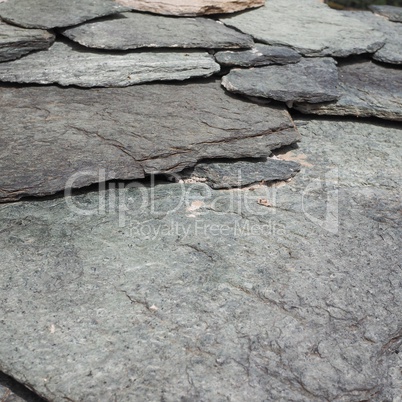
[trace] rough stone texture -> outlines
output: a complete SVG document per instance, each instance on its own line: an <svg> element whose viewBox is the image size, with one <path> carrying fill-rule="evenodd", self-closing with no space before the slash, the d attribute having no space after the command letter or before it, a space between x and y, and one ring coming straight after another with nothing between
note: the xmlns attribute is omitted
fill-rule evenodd
<svg viewBox="0 0 402 402"><path fill-rule="evenodd" d="M182 0L115 0L119 3L135 10L150 12L158 14L188 16L215 14L226 13L231 13L241 11L250 8L260 7L264 4L265 0Z"/></svg>
<svg viewBox="0 0 402 402"><path fill-rule="evenodd" d="M0 3L0 16L3 20L22 27L29 28L34 28L49 29L57 27L64 27L78 24L91 19L118 13L123 11L127 11L127 8L122 6L111 0L29 0L29 6L28 8L26 0L8 0Z"/></svg>
<svg viewBox="0 0 402 402"><path fill-rule="evenodd" d="M374 14L370 12L365 12L361 11L357 12L349 12L344 12L344 15L356 18L384 34L385 38L385 45L373 54L374 59L382 62L396 64L402 64L402 24L390 22L383 17Z"/></svg>
<svg viewBox="0 0 402 402"><path fill-rule="evenodd" d="M91 193L73 198L0 205L0 234L1 238L0 303L3 312L0 322L0 366L8 373L35 389L49 400L98 401L281 401L316 402L399 401L402 384L402 326L400 189L401 185L400 128L351 121L317 120L300 127L304 141L286 156L303 161L303 172L286 185L248 190L213 191L201 184L185 186L177 184L127 190ZM99 197L106 196L107 213L95 213L101 204ZM261 197L269 199L275 206L268 209L256 201ZM119 201L128 208L122 215L115 212ZM153 211L146 197L153 197Z"/></svg>
<svg viewBox="0 0 402 402"><path fill-rule="evenodd" d="M242 187L256 183L261 182L265 183L280 180L288 180L300 171L300 164L293 161L287 161L276 158L268 158L264 161L242 161L232 162L224 161L220 162L198 163L187 176L196 180L201 179L212 188L217 189Z"/></svg>
<svg viewBox="0 0 402 402"><path fill-rule="evenodd" d="M4 201L17 199L23 196L51 194L64 189L69 178L75 174L72 187L81 187L104 180L141 178L148 174L156 172L178 172L204 158L223 158L266 157L275 149L299 140L299 136L287 111L281 108L259 105L225 94L217 80L206 83L195 83L184 85L155 84L123 88L107 88L88 90L76 88L42 87L0 87L0 119L2 126L0 138L0 198Z"/></svg>
<svg viewBox="0 0 402 402"><path fill-rule="evenodd" d="M251 48L254 42L250 36L238 32L216 21L204 18L178 18L152 15L132 12L120 14L118 16L86 23L62 31L62 33L70 39L90 48L127 50L146 47L153 48L169 47L190 48L208 48L212 49L231 48Z"/></svg>
<svg viewBox="0 0 402 402"><path fill-rule="evenodd" d="M402 121L402 69L391 68L368 61L344 64L339 66L339 87L340 97L338 101L332 103L314 104L299 104L295 105L296 109L305 113L337 115L350 115L362 117L373 116L385 119Z"/></svg>
<svg viewBox="0 0 402 402"><path fill-rule="evenodd" d="M26 29L10 25L5 23L0 20L0 62L16 59L32 51L37 50L46 49L53 43L55 38L53 34L45 30L31 29Z"/></svg>
<svg viewBox="0 0 402 402"><path fill-rule="evenodd" d="M374 12L381 15L386 17L391 21L398 22L402 22L402 7L390 6L373 5L368 7Z"/></svg>
<svg viewBox="0 0 402 402"><path fill-rule="evenodd" d="M160 80L182 80L200 76L207 77L220 70L219 66L208 53L194 51L190 52L178 51L173 52L165 51L133 52L119 53L85 49L84 52L81 46L72 43L56 42L47 51L30 54L21 59L10 62L0 63L0 81L18 83L31 83L48 84L57 83L64 86L74 85L84 87L109 86L120 87Z"/></svg>
<svg viewBox="0 0 402 402"><path fill-rule="evenodd" d="M384 36L360 21L348 18L316 0L271 0L262 8L238 15L225 17L220 20L226 24L237 28L243 32L250 34L259 41L272 45L289 46L304 55L313 56L335 56L340 57L376 51L384 44Z"/></svg>
<svg viewBox="0 0 402 402"><path fill-rule="evenodd" d="M285 102L311 102L313 103L336 100L340 97L337 90L338 78L338 74L335 60L331 58L319 58L315 59L302 59L299 63L280 66L271 66L258 68L244 69L234 69L227 75L222 78L222 85L229 91L255 97L263 97Z"/></svg>
<svg viewBox="0 0 402 402"><path fill-rule="evenodd" d="M301 57L299 53L289 48L280 46L273 46L262 44L256 44L251 50L231 51L221 51L214 54L215 58L218 63L224 66L238 66L242 67L263 66L275 64L288 64L300 62Z"/></svg>

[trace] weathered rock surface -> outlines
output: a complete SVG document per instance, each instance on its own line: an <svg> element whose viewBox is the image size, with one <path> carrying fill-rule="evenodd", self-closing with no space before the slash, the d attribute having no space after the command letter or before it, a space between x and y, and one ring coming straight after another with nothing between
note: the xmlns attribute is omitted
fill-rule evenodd
<svg viewBox="0 0 402 402"><path fill-rule="evenodd" d="M0 120L2 125L0 155L0 199L4 201L15 200L23 196L51 194L64 189L68 180L74 177L71 187L81 187L104 180L141 178L153 172L178 172L204 158L223 158L266 157L276 148L293 143L300 138L287 111L280 108L258 105L225 94L217 80L207 83L195 83L183 85L156 84L122 88L107 88L88 90L76 88L42 87L0 87Z"/></svg>
<svg viewBox="0 0 402 402"><path fill-rule="evenodd" d="M263 66L275 64L290 64L299 62L301 58L300 54L292 49L281 46L273 46L262 44L256 44L251 50L231 51L221 51L214 54L215 58L218 63L224 66L238 66L242 67Z"/></svg>
<svg viewBox="0 0 402 402"><path fill-rule="evenodd" d="M295 105L296 109L305 113L337 115L350 115L362 117L373 116L385 119L402 121L402 69L391 68L368 61L339 65L339 89L340 97L338 101L332 103L314 104L299 104Z"/></svg>
<svg viewBox="0 0 402 402"><path fill-rule="evenodd" d="M21 59L10 62L0 63L0 81L16 83L29 83L48 84L57 83L64 86L74 85L84 87L110 86L121 87L147 82L162 80L183 80L193 77L207 77L220 70L219 66L209 54L205 52L164 51L134 52L121 53L84 49L79 45L57 41L46 51L30 54Z"/></svg>
<svg viewBox="0 0 402 402"><path fill-rule="evenodd" d="M251 161L221 162L199 163L185 176L196 180L200 179L214 189L231 188L238 188L260 182L266 183L279 180L288 180L300 171L300 164L296 162L283 160L276 158L268 158L264 161Z"/></svg>
<svg viewBox="0 0 402 402"><path fill-rule="evenodd" d="M85 23L75 27L65 29L61 32L70 39L90 48L127 50L146 47L153 48L158 47L201 48L219 49L224 48L251 48L254 42L250 36L227 27L219 22L204 18L178 18L131 12L119 14L115 17Z"/></svg>
<svg viewBox="0 0 402 402"><path fill-rule="evenodd" d="M360 21L348 18L335 10L331 9L326 5L315 0L271 0L263 7L243 14L221 18L223 22L253 36L257 40L272 45L289 46L303 55L314 56L332 56L343 57L355 54L371 53L379 49L384 43L384 36Z"/></svg>
<svg viewBox="0 0 402 402"><path fill-rule="evenodd" d="M314 103L334 100L340 98L337 90L338 78L338 74L335 60L331 58L313 58L311 59L302 59L299 63L280 66L271 66L247 69L234 69L227 75L222 78L222 85L229 91L246 95L251 96L268 98L280 101L287 102L299 101L300 102L310 102Z"/></svg>
<svg viewBox="0 0 402 402"><path fill-rule="evenodd" d="M378 14L386 17L391 21L398 22L402 22L402 7L391 6L383 5L384 6L378 5L373 5L368 7L374 12Z"/></svg>
<svg viewBox="0 0 402 402"><path fill-rule="evenodd" d="M49 29L57 27L63 27L75 25L91 19L127 11L128 9L111 0L29 0L29 8L25 0L8 0L0 3L0 17L5 21L26 28L34 28Z"/></svg>
<svg viewBox="0 0 402 402"><path fill-rule="evenodd" d="M265 0L181 0L115 0L119 3L135 10L150 12L158 14L171 15L190 16L214 14L227 13L231 13L241 11L250 8L260 7L264 4Z"/></svg>
<svg viewBox="0 0 402 402"><path fill-rule="evenodd" d="M50 400L99 401L237 401L398 401L401 387L402 301L400 255L401 244L400 195L401 177L400 128L360 122L337 122L332 119L313 121L300 127L303 137L300 148L287 155L304 161L303 172L286 185L248 190L213 191L201 184L185 186L178 184L121 190L119 198L117 190L38 202L23 202L0 206L1 263L0 278L0 367ZM267 198L275 207L267 208L257 203L257 198ZM109 209L103 212L103 199Z"/></svg>
<svg viewBox="0 0 402 402"><path fill-rule="evenodd" d="M26 29L10 25L5 23L0 20L0 62L16 59L32 51L36 50L47 49L54 41L54 35L48 31L35 29Z"/></svg>

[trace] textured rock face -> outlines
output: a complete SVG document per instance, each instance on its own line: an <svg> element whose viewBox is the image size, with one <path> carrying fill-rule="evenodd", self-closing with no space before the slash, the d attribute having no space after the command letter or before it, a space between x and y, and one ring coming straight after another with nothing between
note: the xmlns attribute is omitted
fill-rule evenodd
<svg viewBox="0 0 402 402"><path fill-rule="evenodd" d="M348 115L365 117L370 116L374 116L385 119L402 121L402 69L386 67L369 61L363 61L357 63L347 64L339 66L339 89L340 97L337 102L313 105L314 104L299 104L295 106L297 110L307 113L337 115Z"/></svg>
<svg viewBox="0 0 402 402"><path fill-rule="evenodd" d="M398 22L402 22L402 7L390 6L385 6L373 5L369 7L372 11L376 13L386 17L391 21Z"/></svg>
<svg viewBox="0 0 402 402"><path fill-rule="evenodd" d="M271 0L262 8L238 15L225 17L220 20L225 23L253 36L257 40L272 45L289 46L304 55L313 56L332 56L343 57L355 54L371 53L379 49L384 43L383 35L359 21L344 17L342 14L315 0Z"/></svg>
<svg viewBox="0 0 402 402"><path fill-rule="evenodd" d="M0 367L52 401L150 401L163 399L169 401L314 401L390 401L399 399L402 380L400 375L402 332L400 278L400 171L402 167L399 152L401 129L360 122L337 122L332 119L313 121L300 128L303 138L299 149L292 151L293 158L305 159L303 171L285 186L251 190L211 192L205 185L174 185L140 188L100 193L109 209L103 214L98 192L67 199L19 203L0 206L1 262L0 279L2 315L0 322ZM257 198L266 198L275 205L272 209L259 204ZM117 211L118 202L126 207L124 218Z"/></svg>
<svg viewBox="0 0 402 402"><path fill-rule="evenodd" d="M84 87L114 86L121 87L147 82L161 80L182 80L200 76L207 77L220 70L219 66L208 53L198 52L176 52L158 51L137 53L133 52L124 53L106 52L86 49L84 52L79 45L61 42L55 42L48 51L30 54L23 58L12 62L5 62L0 64L0 81L18 83L31 83L48 84L57 83L64 86L74 85Z"/></svg>
<svg viewBox="0 0 402 402"><path fill-rule="evenodd" d="M218 52L214 55L217 62L224 66L238 66L242 67L263 66L275 64L284 64L297 63L301 58L299 53L287 47L264 45L266 44L256 44L251 50L231 51L224 51Z"/></svg>
<svg viewBox="0 0 402 402"><path fill-rule="evenodd" d="M10 25L5 23L0 20L0 62L16 59L32 51L36 50L47 49L54 41L54 35L47 31L35 29L26 29Z"/></svg>
<svg viewBox="0 0 402 402"><path fill-rule="evenodd" d="M291 102L295 101L316 103L338 99L339 95L337 90L338 78L338 74L335 61L331 58L318 58L316 59L302 59L299 63L281 66L272 66L249 69L234 69L227 75L222 78L222 85L229 91L246 95L258 97L263 97L285 102Z"/></svg>
<svg viewBox="0 0 402 402"><path fill-rule="evenodd" d="M4 201L17 199L25 195L44 195L63 190L68 180L75 176L70 186L77 188L104 180L141 178L153 172L178 172L204 158L224 158L261 157L268 156L273 149L299 141L299 136L288 113L283 109L257 105L225 94L217 81L182 85L144 85L132 87L90 90L52 87L0 88L0 97L2 130L0 156L0 198Z"/></svg>
<svg viewBox="0 0 402 402"><path fill-rule="evenodd" d="M65 29L62 33L69 38L87 47L102 49L132 49L146 47L210 48L250 48L254 45L251 37L233 30L218 22L202 18L179 18L160 16L132 12L120 14L116 17L84 23L76 27Z"/></svg>
<svg viewBox="0 0 402 402"><path fill-rule="evenodd" d="M214 1L210 0L167 0L163 1L159 0L117 0L118 3L136 10L150 12L158 14L189 16L214 14L227 13L231 13L241 11L250 8L260 7L264 4L265 0L218 0Z"/></svg>

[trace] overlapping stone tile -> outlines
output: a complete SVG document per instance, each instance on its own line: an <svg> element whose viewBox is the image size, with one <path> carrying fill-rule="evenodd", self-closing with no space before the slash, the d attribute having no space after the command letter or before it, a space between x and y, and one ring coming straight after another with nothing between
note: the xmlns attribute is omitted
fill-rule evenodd
<svg viewBox="0 0 402 402"><path fill-rule="evenodd" d="M221 18L223 22L253 36L257 40L267 44L274 45L289 46L304 55L311 56L329 56L344 57L355 54L371 53L379 49L384 43L383 35L360 21L347 18L342 14L315 0L271 0L266 2L265 6L249 12Z"/></svg>
<svg viewBox="0 0 402 402"><path fill-rule="evenodd" d="M34 28L49 29L57 27L64 27L78 24L91 19L118 13L123 11L127 11L127 8L122 6L111 0L29 0L29 4L24 0L7 0L0 3L0 18L7 22L26 28Z"/></svg>
<svg viewBox="0 0 402 402"><path fill-rule="evenodd" d="M10 25L0 20L0 62L12 60L16 59L32 51L46 49L51 46L55 38L53 34L45 30L33 29L26 29Z"/></svg>
<svg viewBox="0 0 402 402"><path fill-rule="evenodd" d="M223 158L264 157L269 155L273 149L296 142L300 138L287 111L283 109L259 105L225 94L217 80L206 83L195 83L179 85L161 84L142 85L125 88L107 88L86 90L77 88L43 87L0 87L1 119L2 124L0 158L0 197L2 201L15 200L23 196L51 194L64 189L69 179L73 180L68 186L81 187L104 180L141 178L155 172L178 172L204 158Z"/></svg>
<svg viewBox="0 0 402 402"><path fill-rule="evenodd" d="M251 48L254 42L250 36L241 33L213 20L204 18L178 18L154 15L142 13L131 12L121 14L117 16L85 23L75 27L65 29L61 32L70 39L90 48L123 50L147 47L152 48L172 47L183 48L207 48L211 49L232 48Z"/></svg>
<svg viewBox="0 0 402 402"><path fill-rule="evenodd" d="M338 101L334 102L319 104L298 104L294 107L300 111L307 113L335 115L348 115L365 117L369 116L373 116L385 119L402 121L402 69L394 68L368 61L361 61L354 63L347 63L339 66L339 91L340 97Z"/></svg>
<svg viewBox="0 0 402 402"><path fill-rule="evenodd" d="M135 10L150 12L158 14L184 16L190 16L216 14L238 12L250 8L260 7L264 4L265 0L183 0L115 0L119 3Z"/></svg>
<svg viewBox="0 0 402 402"><path fill-rule="evenodd" d="M280 66L271 66L247 69L232 69L229 74L222 78L222 85L229 91L255 97L262 97L284 102L309 102L314 103L338 99L339 95L337 90L338 78L338 74L335 60L331 58L314 58L308 59L304 58L299 63Z"/></svg>
<svg viewBox="0 0 402 402"><path fill-rule="evenodd" d="M402 7L391 6L387 5L371 5L369 8L374 12L378 14L386 17L391 21L398 22L402 22Z"/></svg>

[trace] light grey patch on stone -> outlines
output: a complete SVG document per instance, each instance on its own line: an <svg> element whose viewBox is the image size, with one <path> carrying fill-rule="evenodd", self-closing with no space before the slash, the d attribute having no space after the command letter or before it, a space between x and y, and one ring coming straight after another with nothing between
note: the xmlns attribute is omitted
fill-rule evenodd
<svg viewBox="0 0 402 402"><path fill-rule="evenodd" d="M375 13L384 16L390 20L391 21L398 22L402 22L402 7L383 5L373 5L369 6L370 11L371 10Z"/></svg>
<svg viewBox="0 0 402 402"><path fill-rule="evenodd" d="M335 60L331 58L319 58L307 59L303 58L299 63L280 66L271 66L247 69L232 69L227 76L222 77L222 85L229 91L246 95L251 96L268 98L284 102L309 102L314 103L338 99L339 95L337 90L338 78L338 74Z"/></svg>
<svg viewBox="0 0 402 402"><path fill-rule="evenodd" d="M15 200L28 195L42 196L61 191L66 187L76 188L112 179L130 180L143 177L148 174L160 172L178 172L202 159L219 158L267 157L273 149L299 141L300 137L288 112L284 108L257 105L224 93L218 81L203 83L189 83L184 85L154 84L120 88L80 89L51 86L41 87L0 87L0 119L2 126L0 141L0 200L5 201Z"/></svg>
<svg viewBox="0 0 402 402"><path fill-rule="evenodd" d="M215 58L217 62L223 66L235 66L244 67L263 66L275 64L288 64L300 62L301 57L299 53L287 47L281 46L273 46L262 44L256 44L251 50L229 51L221 51L214 54Z"/></svg>
<svg viewBox="0 0 402 402"><path fill-rule="evenodd" d="M57 27L64 27L78 24L91 19L118 13L129 10L122 6L111 0L29 0L29 4L24 0L8 0L4 2L0 2L0 17L5 21L26 28L34 28L49 29Z"/></svg>
<svg viewBox="0 0 402 402"><path fill-rule="evenodd" d="M33 29L26 29L10 25L0 20L0 62L12 60L16 59L32 51L46 49L51 46L55 38L53 34L45 30Z"/></svg>
<svg viewBox="0 0 402 402"><path fill-rule="evenodd" d="M219 22L204 18L178 18L131 12L122 14L104 19L88 22L81 25L63 30L62 34L84 46L92 48L124 50L148 47L153 48L173 47L182 48L206 48L210 49L233 48L251 48L254 42L251 37L230 28Z"/></svg>
<svg viewBox="0 0 402 402"><path fill-rule="evenodd" d="M360 21L347 18L341 13L315 0L271 0L266 2L264 7L234 16L222 17L221 21L242 31L251 35L257 40L271 45L288 46L306 56L327 56L344 57L355 54L371 53L379 49L384 43L383 35Z"/></svg>
<svg viewBox="0 0 402 402"><path fill-rule="evenodd" d="M196 165L192 171L187 174L187 178L204 179L209 186L215 189L243 187L254 183L263 182L265 183L280 180L287 180L294 176L300 169L300 164L296 162L283 160L275 158L268 158L264 161L253 161L219 162L200 163Z"/></svg>
<svg viewBox="0 0 402 402"><path fill-rule="evenodd" d="M0 63L0 82L51 84L57 83L63 86L74 85L84 87L122 87L147 82L162 80L183 80L193 77L207 77L220 70L220 66L215 62L212 56L205 52L193 51L187 52L178 50L172 51L127 52L123 53L84 49L77 44L60 42L56 41L47 51L32 53L21 59L10 62Z"/></svg>
<svg viewBox="0 0 402 402"><path fill-rule="evenodd" d="M300 148L285 156L304 161L303 170L290 183L276 187L262 186L254 190L231 190L213 191L206 186L171 184L150 189L138 188L92 193L72 198L76 210L63 199L0 205L0 233L1 239L0 302L2 314L0 322L0 366L8 373L52 401L173 401L297 401L301 402L344 401L390 401L399 399L401 385L402 304L400 255L401 243L400 190L401 183L400 130L396 126L319 119L299 125L303 138ZM68 263L70 254L59 254L67 243L83 268L80 278L65 284L62 290L49 292L48 279L56 264ZM258 198L267 198L275 207L267 208L257 202ZM108 213L98 213L101 200L105 197ZM95 212L85 216L79 213L80 209ZM127 208L118 211L119 203Z"/></svg>
<svg viewBox="0 0 402 402"><path fill-rule="evenodd" d="M402 70L397 68L392 68L369 61L360 61L362 62L350 63L338 66L339 74L339 91L340 97L338 101L329 103L315 104L297 104L293 107L302 112L324 115L349 115L362 117L373 116L385 119L402 121Z"/></svg>

